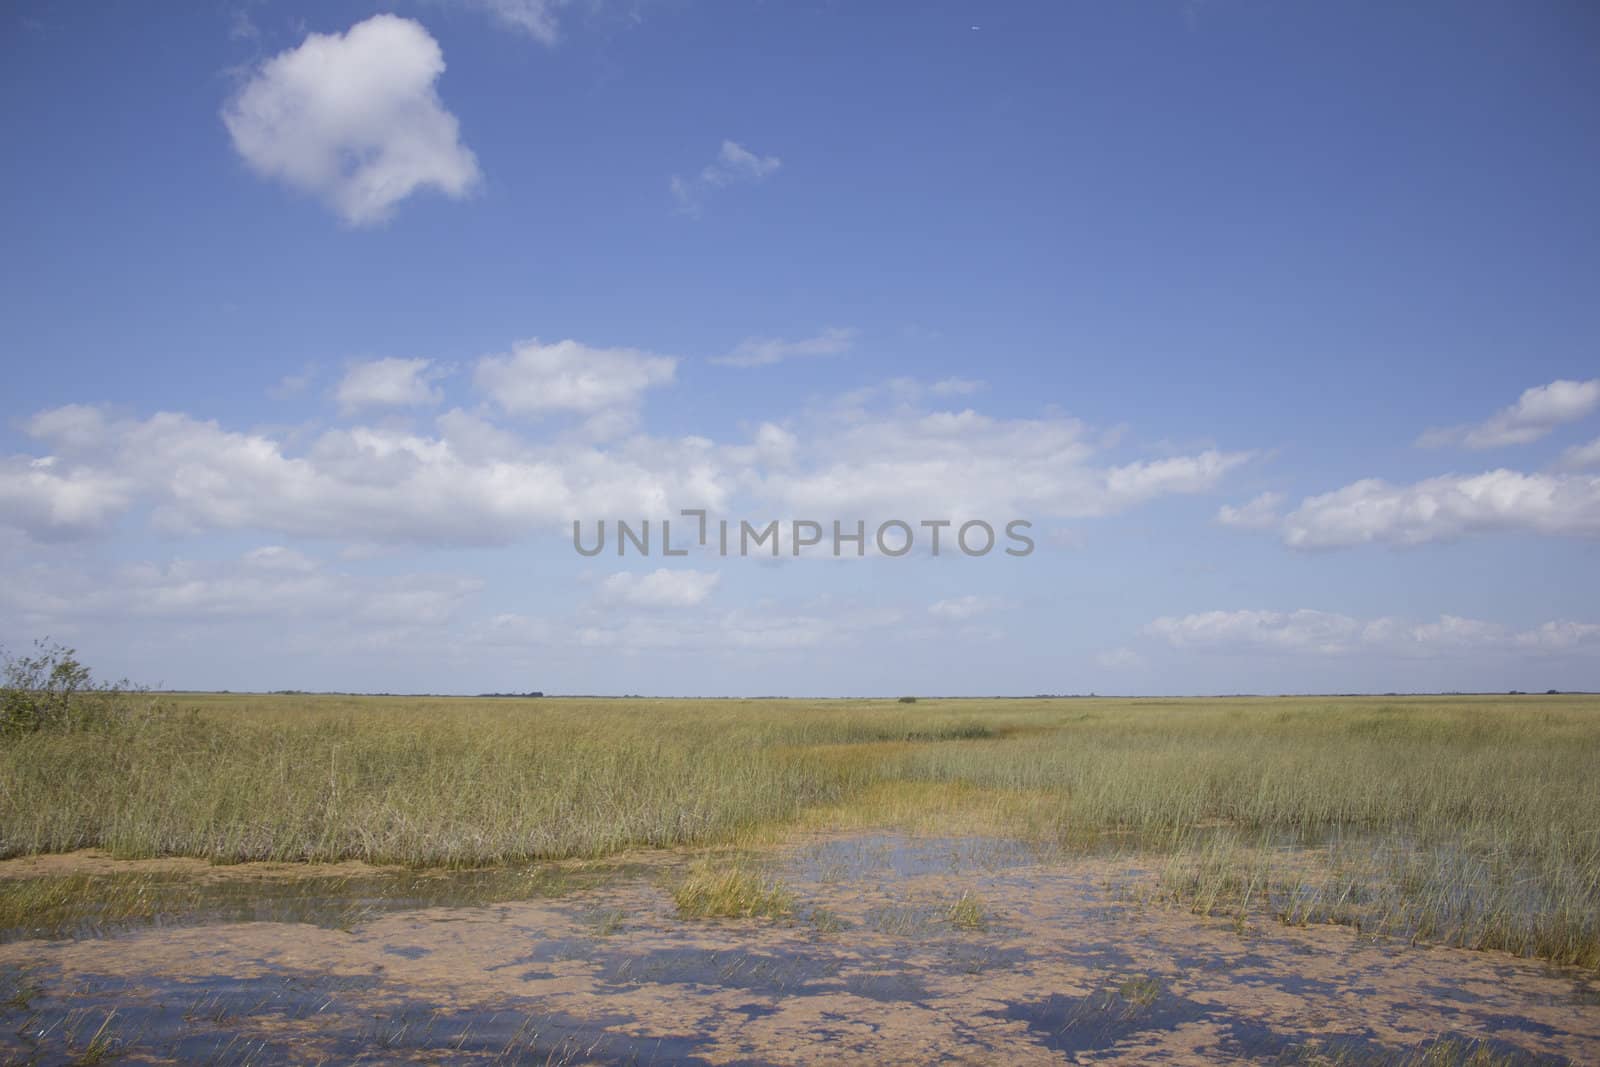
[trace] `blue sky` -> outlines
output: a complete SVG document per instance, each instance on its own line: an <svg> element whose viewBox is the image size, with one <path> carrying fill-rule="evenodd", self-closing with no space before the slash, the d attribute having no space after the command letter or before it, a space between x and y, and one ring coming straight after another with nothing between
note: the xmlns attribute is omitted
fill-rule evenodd
<svg viewBox="0 0 1600 1067"><path fill-rule="evenodd" d="M1137 4L894 5L420 0L405 4L9 5L1 15L0 354L6 368L0 455L0 641L15 651L50 634L108 673L181 687L840 695L1600 688L1600 67L1600 18L1589 4ZM897 559L579 557L570 523L672 518L684 507L749 521L1028 520L1038 548L1026 558L914 552Z"/></svg>

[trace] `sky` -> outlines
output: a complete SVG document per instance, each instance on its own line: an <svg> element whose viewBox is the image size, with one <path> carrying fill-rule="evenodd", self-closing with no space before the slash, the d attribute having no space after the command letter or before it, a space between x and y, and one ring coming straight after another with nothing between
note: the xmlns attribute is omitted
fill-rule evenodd
<svg viewBox="0 0 1600 1067"><path fill-rule="evenodd" d="M422 0L300 3L8 4L0 9L0 645L17 654L45 637L75 648L100 676L188 689L839 696L1600 689L1600 12L1591 3L771 3L686 0ZM650 553L617 552L617 522L651 526ZM777 521L777 536L740 553L738 533Z"/></svg>

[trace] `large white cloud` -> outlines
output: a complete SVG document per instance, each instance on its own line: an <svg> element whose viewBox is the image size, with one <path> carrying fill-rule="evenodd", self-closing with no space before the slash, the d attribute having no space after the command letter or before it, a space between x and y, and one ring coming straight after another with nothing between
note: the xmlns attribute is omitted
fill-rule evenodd
<svg viewBox="0 0 1600 1067"><path fill-rule="evenodd" d="M325 432L300 454L291 454L283 442L264 433L234 431L175 412L122 421L51 411L34 418L26 428L63 455L24 461L42 466L47 476L8 478L3 484L25 504L0 517L42 539L63 525L81 533L102 527L137 502L149 504L158 523L170 530L251 529L301 536L384 543L496 544L522 539L534 531L577 518L671 514L686 501L713 508L726 506L729 480L713 445L702 440L635 440L605 451L574 442L533 446L459 411L440 418L436 436L362 426ZM71 472L70 477L48 474L56 468Z"/></svg>
<svg viewBox="0 0 1600 1067"><path fill-rule="evenodd" d="M1525 390L1516 403L1498 412L1481 424L1429 430L1418 441L1428 447L1456 444L1475 449L1489 448L1530 443L1547 435L1559 425L1585 418L1600 408L1600 379L1577 381L1563 379Z"/></svg>
<svg viewBox="0 0 1600 1067"><path fill-rule="evenodd" d="M445 68L441 49L424 27L410 20L382 13L353 26L344 34L312 34L299 46L264 62L221 112L235 148L252 170L318 197L351 225L369 225L385 221L403 199L426 187L456 198L466 196L480 180L477 159L460 140L458 120L443 106L434 85Z"/></svg>
<svg viewBox="0 0 1600 1067"><path fill-rule="evenodd" d="M113 417L94 407L71 405L38 413L22 425L44 454L14 456L0 465L0 522L45 540L94 533L139 508L165 531L244 530L372 544L504 544L581 521L678 517L681 508L702 508L731 520L805 519L821 523L984 519L1000 534L1012 519L1102 516L1163 496L1206 492L1248 455L1210 450L1187 455L1115 463L1103 454L1103 439L1071 418L998 419L971 411L938 411L919 406L929 390L900 383L778 422L762 422L726 444L695 435L667 438L632 432L597 439L554 427L537 436L488 412L453 409L435 417L429 430L355 424L308 435L304 430L237 430L191 415L165 411L145 418ZM564 342L546 346L533 343L478 364L478 384L508 412L569 411L589 419L633 416L644 390L671 377L673 361L630 350L600 349ZM367 401L409 399L418 377L406 365L395 393L386 373L356 392Z"/></svg>
<svg viewBox="0 0 1600 1067"><path fill-rule="evenodd" d="M1499 469L1476 475L1446 475L1399 487L1377 479L1364 479L1331 492L1307 498L1283 520L1283 541L1295 548L1337 548L1369 543L1412 545L1458 538L1467 534L1503 531L1586 537L1600 536L1600 476L1577 474L1538 474Z"/></svg>

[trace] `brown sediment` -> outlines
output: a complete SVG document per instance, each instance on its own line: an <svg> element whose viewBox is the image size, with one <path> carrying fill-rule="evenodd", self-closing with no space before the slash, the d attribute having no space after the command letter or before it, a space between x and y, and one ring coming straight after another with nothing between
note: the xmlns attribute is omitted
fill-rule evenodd
<svg viewBox="0 0 1600 1067"><path fill-rule="evenodd" d="M113 1007L127 1020L128 1052L161 1059L195 1036L257 1043L264 1058L347 1058L361 1051L380 1059L470 1060L523 1051L560 1062L981 1063L1212 1063L1229 1059L1280 1058L1322 1046L1375 1055L1414 1048L1442 1035L1495 1042L1498 1051L1579 1064L1600 1060L1600 1017L1588 974L1494 953L1375 941L1342 927L1232 923L1139 903L1119 886L1150 875L1133 861L1097 857L1039 859L1007 841L816 835L779 849L768 860L798 900L794 921L681 920L660 878L634 871L567 897L387 913L342 930L303 924L245 923L142 931L98 939L0 945L0 970L25 974L39 987L25 1013L86 1012L80 1035ZM0 1026L0 1057L71 1051ZM983 903L982 929L960 929L942 917L963 893ZM153 1005L192 1001L197 1009L169 1019ZM807 918L823 908L842 928L824 933ZM595 914L622 916L613 933L596 934ZM681 866L680 854L662 854L655 866ZM304 991L305 1011L279 1010Z"/></svg>

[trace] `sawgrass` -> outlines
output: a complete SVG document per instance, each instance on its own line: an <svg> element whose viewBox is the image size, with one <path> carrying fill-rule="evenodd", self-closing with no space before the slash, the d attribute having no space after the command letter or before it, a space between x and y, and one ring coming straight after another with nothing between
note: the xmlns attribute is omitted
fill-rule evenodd
<svg viewBox="0 0 1600 1067"><path fill-rule="evenodd" d="M744 864L706 861L695 866L673 890L673 898L680 916L686 918L786 918L794 912L793 895L779 882Z"/></svg>
<svg viewBox="0 0 1600 1067"><path fill-rule="evenodd" d="M200 695L168 695L173 714L112 721L94 729L9 735L0 747L0 854L10 856L98 847L124 857L190 855L224 863L260 859L461 867L607 855L627 848L761 844L789 829L903 827L941 832L1015 835L1064 849L1101 849L1167 857L1157 896L1200 911L1301 922L1341 922L1383 932L1600 967L1600 699L1589 697L1273 698L1185 700L708 701Z"/></svg>

